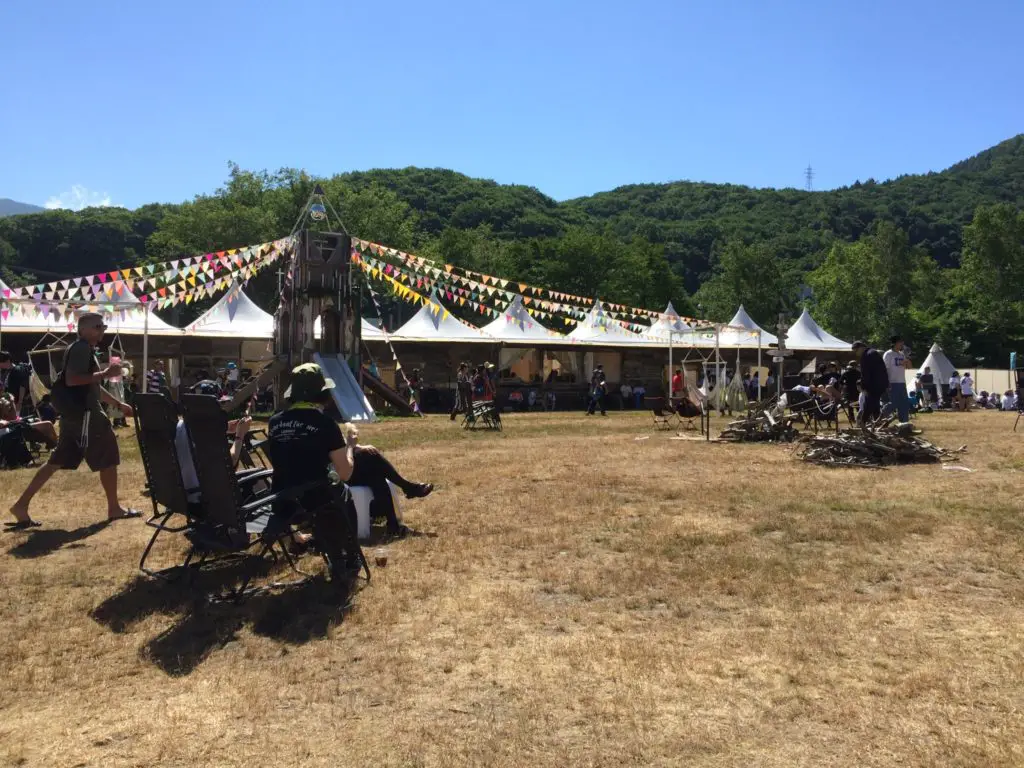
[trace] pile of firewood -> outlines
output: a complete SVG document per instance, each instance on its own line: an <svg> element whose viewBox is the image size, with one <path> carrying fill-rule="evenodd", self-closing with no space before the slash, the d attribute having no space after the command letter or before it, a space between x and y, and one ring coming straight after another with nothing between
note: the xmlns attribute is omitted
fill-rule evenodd
<svg viewBox="0 0 1024 768"><path fill-rule="evenodd" d="M804 461L829 466L883 467L898 464L921 463L934 463L950 459L967 450L965 445L954 451L940 448L920 438L920 432L914 430L910 424L895 424L869 428L850 429L837 434L804 436L798 454Z"/></svg>
<svg viewBox="0 0 1024 768"><path fill-rule="evenodd" d="M773 415L772 410L751 410L746 417L730 422L719 436L720 440L730 442L793 442L799 435L799 431L792 426L793 421L791 417Z"/></svg>

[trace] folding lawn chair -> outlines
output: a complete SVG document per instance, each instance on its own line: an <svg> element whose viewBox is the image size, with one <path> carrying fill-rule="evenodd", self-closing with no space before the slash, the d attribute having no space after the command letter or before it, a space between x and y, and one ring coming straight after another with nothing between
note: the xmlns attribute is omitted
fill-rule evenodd
<svg viewBox="0 0 1024 768"><path fill-rule="evenodd" d="M493 401L478 400L473 402L463 418L463 429L472 429L483 428L498 431L502 431L502 424L500 415Z"/></svg>
<svg viewBox="0 0 1024 768"><path fill-rule="evenodd" d="M273 471L269 469L240 474L235 472L226 438L228 418L215 398L210 396L189 394L182 397L184 416L199 481L200 501L207 526L202 545L212 548L244 553L255 548L257 561L269 556L276 562L280 553L292 571L302 577L294 581L267 585L271 587L293 586L306 582L310 577L299 569L287 546L288 542L294 542L293 525L309 520L313 511L304 508L300 500L305 493L319 487L319 482L281 492L257 493L248 488L254 481L269 479ZM370 573L367 561L352 532L348 546L352 555L357 557L369 582ZM228 594L238 599L244 598L253 574L250 570L240 586ZM283 503L290 507L292 513L285 517L274 514L274 503Z"/></svg>
<svg viewBox="0 0 1024 768"><path fill-rule="evenodd" d="M652 414L654 428L668 430L672 428L675 421L678 426L679 416L671 407L667 407L666 399L663 397L644 397L644 403L645 407L650 409Z"/></svg>

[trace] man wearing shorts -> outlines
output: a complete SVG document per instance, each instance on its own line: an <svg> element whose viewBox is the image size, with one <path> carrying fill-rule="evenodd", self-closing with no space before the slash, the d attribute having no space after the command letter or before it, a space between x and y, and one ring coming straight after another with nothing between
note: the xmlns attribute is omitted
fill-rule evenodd
<svg viewBox="0 0 1024 768"><path fill-rule="evenodd" d="M103 410L102 404L106 403L118 408L127 416L133 415L131 407L117 400L99 384L103 381L121 374L120 365L113 365L101 370L93 349L102 341L106 328L101 314L87 313L80 316L78 326L79 339L66 350L64 361L63 378L67 403L61 407L60 431L57 445L46 464L38 470L26 489L10 511L16 520L7 530L21 530L39 526L29 515L30 502L52 476L60 469L75 470L84 460L92 472L98 472L107 502L107 520L114 520L142 516L139 511L120 506L117 490L119 450L112 427Z"/></svg>

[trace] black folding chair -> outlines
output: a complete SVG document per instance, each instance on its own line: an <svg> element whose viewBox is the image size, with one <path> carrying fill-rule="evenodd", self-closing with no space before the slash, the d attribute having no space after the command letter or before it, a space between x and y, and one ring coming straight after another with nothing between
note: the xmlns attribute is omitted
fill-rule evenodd
<svg viewBox="0 0 1024 768"><path fill-rule="evenodd" d="M183 563L158 570L147 568L146 562L159 535L164 532L181 533L191 530L198 521L201 510L198 506L188 504L188 493L197 489L185 489L175 443L178 418L174 405L159 393L136 394L133 403L136 432L153 512L145 524L155 529L141 557L139 568L145 574L156 577L167 577L173 572L181 573L190 563L195 553L195 547L189 548Z"/></svg>
<svg viewBox="0 0 1024 768"><path fill-rule="evenodd" d="M207 395L184 395L181 400L200 487L200 502L204 515L206 535L202 544L210 548L247 553L254 549L258 561L268 556L277 563L279 553L299 579L269 584L268 587L287 587L303 583L311 577L299 569L286 545L294 542L293 525L300 525L311 518L312 510L306 510L301 503L301 497L321 484L313 483L283 492L259 492L252 489L253 482L268 482L273 472L269 469L237 474L232 464L229 446L225 438L228 419L215 398ZM228 595L240 600L246 595L249 583L255 574L250 569L240 586ZM354 552L370 579L369 567L357 543ZM275 506L287 508L287 514L275 514Z"/></svg>
<svg viewBox="0 0 1024 768"><path fill-rule="evenodd" d="M644 406L651 410L653 421L653 426L657 429L663 429L667 430L672 428L675 421L678 426L679 418L678 414L667 404L665 397L644 397Z"/></svg>

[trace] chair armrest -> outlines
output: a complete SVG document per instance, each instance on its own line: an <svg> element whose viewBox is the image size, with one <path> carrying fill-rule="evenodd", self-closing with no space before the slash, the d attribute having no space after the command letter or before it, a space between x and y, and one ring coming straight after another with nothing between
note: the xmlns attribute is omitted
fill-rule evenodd
<svg viewBox="0 0 1024 768"><path fill-rule="evenodd" d="M247 514L276 501L283 501L296 500L307 492L319 488L324 487L324 483L318 481L301 485L286 491L274 492L272 489L270 493L262 495L250 502L241 506L240 510L243 514Z"/></svg>
<svg viewBox="0 0 1024 768"><path fill-rule="evenodd" d="M257 481L271 478L274 470L270 469L252 469L248 470L242 470L236 473L236 480L239 485L248 484Z"/></svg>

